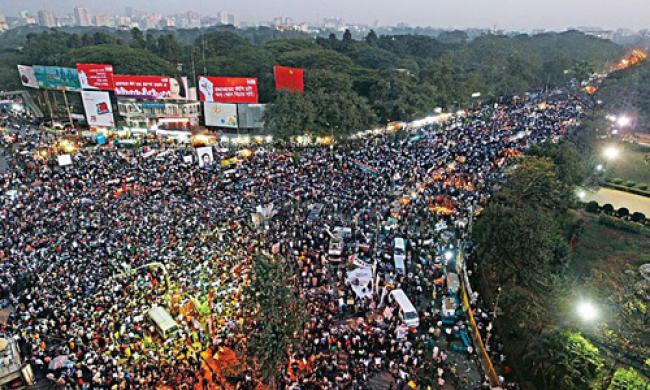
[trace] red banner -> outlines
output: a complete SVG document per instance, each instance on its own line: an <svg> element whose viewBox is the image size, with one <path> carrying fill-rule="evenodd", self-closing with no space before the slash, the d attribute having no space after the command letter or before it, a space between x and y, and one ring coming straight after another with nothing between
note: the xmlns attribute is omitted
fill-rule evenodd
<svg viewBox="0 0 650 390"><path fill-rule="evenodd" d="M115 95L122 97L127 97L145 99L184 99L181 95L181 88L179 82L173 78L161 76L148 76L126 75L114 75Z"/></svg>
<svg viewBox="0 0 650 390"><path fill-rule="evenodd" d="M296 68L280 66L274 66L274 73L276 85L276 89L280 90L282 89L299 92L304 92L304 70L300 68Z"/></svg>
<svg viewBox="0 0 650 390"><path fill-rule="evenodd" d="M113 66L109 64L77 64L77 68L79 79L82 89L114 90L113 70Z"/></svg>
<svg viewBox="0 0 650 390"><path fill-rule="evenodd" d="M200 76L198 80L199 97L201 101L225 103L258 103L259 98L258 93L257 78L221 77Z"/></svg>

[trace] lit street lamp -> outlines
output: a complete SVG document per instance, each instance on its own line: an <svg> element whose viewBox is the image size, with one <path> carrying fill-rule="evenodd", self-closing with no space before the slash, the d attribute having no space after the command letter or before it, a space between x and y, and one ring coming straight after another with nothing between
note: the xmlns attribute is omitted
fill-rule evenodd
<svg viewBox="0 0 650 390"><path fill-rule="evenodd" d="M620 155L620 151L617 147L613 146L609 146L603 150L603 156L609 161L616 159Z"/></svg>
<svg viewBox="0 0 650 390"><path fill-rule="evenodd" d="M598 318L599 313L597 307L592 303L587 301L579 302L576 308L576 312L581 319L588 322L591 322Z"/></svg>

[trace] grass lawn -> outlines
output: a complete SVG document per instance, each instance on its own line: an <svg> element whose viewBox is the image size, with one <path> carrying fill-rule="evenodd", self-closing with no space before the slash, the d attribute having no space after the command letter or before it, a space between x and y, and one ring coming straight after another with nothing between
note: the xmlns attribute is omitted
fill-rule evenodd
<svg viewBox="0 0 650 390"><path fill-rule="evenodd" d="M567 295L566 305L574 305L580 299L592 301L600 310L599 318L596 324L590 325L575 321L589 339L597 342L616 354L621 353L624 357L641 363L650 357L650 302L646 299L650 292L650 283L644 280L639 271L639 266L650 262L650 233L632 233L619 230L599 224L597 216L582 213L580 217L584 219L584 230L580 237L576 250L572 253L568 273L575 281L575 285Z"/></svg>
<svg viewBox="0 0 650 390"><path fill-rule="evenodd" d="M607 168L605 174L607 178L620 178L624 180L630 180L639 183L646 183L650 188L650 165L646 164L644 160L645 156L650 153L650 147L645 147L638 145L634 145L626 143L619 143L618 146L621 150L620 156L616 159L607 163ZM608 143L603 143L602 149L612 144Z"/></svg>

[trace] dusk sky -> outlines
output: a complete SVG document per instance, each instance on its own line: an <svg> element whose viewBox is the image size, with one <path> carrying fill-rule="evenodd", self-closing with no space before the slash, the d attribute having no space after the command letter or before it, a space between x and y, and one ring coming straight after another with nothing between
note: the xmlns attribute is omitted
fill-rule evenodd
<svg viewBox="0 0 650 390"><path fill-rule="evenodd" d="M399 1L379 0L242 0L220 1L198 0L0 0L0 12L12 17L22 10L36 11L40 9L48 9L61 14L72 12L74 6L88 7L93 14L123 14L126 6L148 11L169 14L192 10L205 15L213 15L222 10L233 13L242 21L253 22L268 20L275 16L290 16L296 21L316 22L320 17L341 16L347 21L371 24L377 21L384 26L403 22L413 25L450 28L483 27L497 27L505 30L542 28L560 30L577 26L590 26L614 29L621 28L641 29L650 27L650 2L646 0L406 0Z"/></svg>

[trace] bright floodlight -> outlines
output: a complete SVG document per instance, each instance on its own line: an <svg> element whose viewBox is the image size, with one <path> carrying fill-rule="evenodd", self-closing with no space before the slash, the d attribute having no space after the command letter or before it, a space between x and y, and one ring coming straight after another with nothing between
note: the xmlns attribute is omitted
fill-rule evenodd
<svg viewBox="0 0 650 390"><path fill-rule="evenodd" d="M617 158L619 156L620 152L618 148L614 146L609 146L603 150L603 154L605 158L609 160L613 160Z"/></svg>
<svg viewBox="0 0 650 390"><path fill-rule="evenodd" d="M616 123L621 127L626 127L630 125L631 121L631 120L629 117L625 116L621 116L617 118Z"/></svg>
<svg viewBox="0 0 650 390"><path fill-rule="evenodd" d="M587 195L585 191L583 190L579 190L577 193L578 198L582 200L584 200L584 199L586 196Z"/></svg>
<svg viewBox="0 0 650 390"><path fill-rule="evenodd" d="M598 171L602 171L603 170L603 166L602 164L598 164L596 167L597 172Z"/></svg>
<svg viewBox="0 0 650 390"><path fill-rule="evenodd" d="M590 302L584 301L580 302L576 308L576 311L580 318L586 321L591 321L595 320L598 316L598 309Z"/></svg>
<svg viewBox="0 0 650 390"><path fill-rule="evenodd" d="M448 261L452 259L453 257L453 252L451 251L446 251L444 255L445 259L446 260Z"/></svg>

